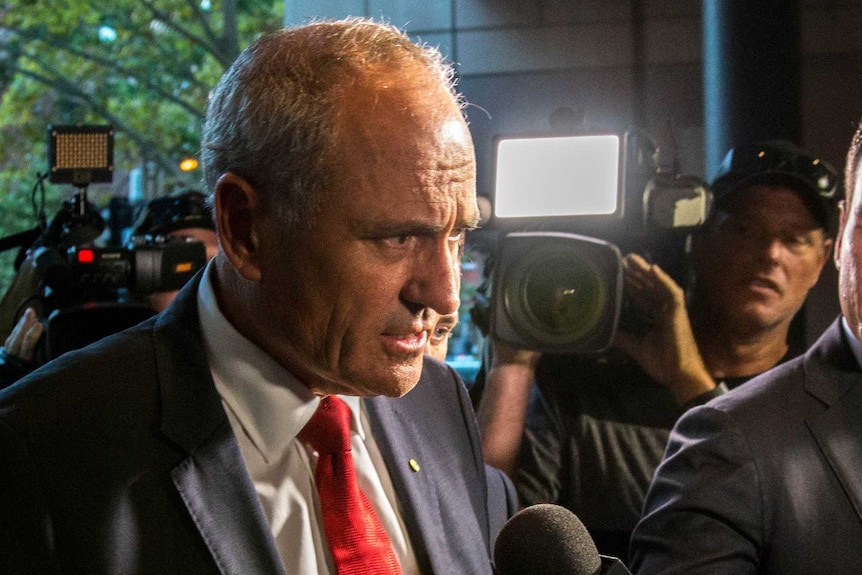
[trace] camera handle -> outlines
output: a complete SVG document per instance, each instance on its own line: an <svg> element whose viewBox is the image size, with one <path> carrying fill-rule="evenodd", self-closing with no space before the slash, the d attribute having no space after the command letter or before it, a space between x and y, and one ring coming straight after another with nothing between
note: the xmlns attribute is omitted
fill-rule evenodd
<svg viewBox="0 0 862 575"><path fill-rule="evenodd" d="M48 310L42 308L41 289L47 272L67 267L65 261L65 251L72 246L77 246L91 242L101 234L105 227L105 222L99 213L87 200L86 186L78 186L71 200L64 201L61 208L43 232L42 225L29 231L0 240L0 247L9 243L12 248L16 242L25 242L32 235L38 236L30 244L24 257L9 288L0 301L0 343L6 339L28 305L35 307L38 317L44 318Z"/></svg>
<svg viewBox="0 0 862 575"><path fill-rule="evenodd" d="M91 242L99 236L105 228L104 220L95 208L88 202L86 187L79 187L71 199L64 202L60 210L53 219L41 238L36 243L40 245L57 246L65 248L82 245Z"/></svg>
<svg viewBox="0 0 862 575"><path fill-rule="evenodd" d="M42 283L45 277L51 269L61 268L65 266L63 255L56 249L45 247L32 248L24 260L13 278L10 286L0 301L0 344L4 341L12 331L27 306L33 307L40 318L44 318L48 310L44 309L40 295Z"/></svg>

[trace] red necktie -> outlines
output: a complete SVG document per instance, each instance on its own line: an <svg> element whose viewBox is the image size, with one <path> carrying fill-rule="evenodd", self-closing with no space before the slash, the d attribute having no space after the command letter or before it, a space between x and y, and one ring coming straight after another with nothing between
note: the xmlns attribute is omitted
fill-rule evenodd
<svg viewBox="0 0 862 575"><path fill-rule="evenodd" d="M313 447L319 454L315 478L322 510L324 527L338 575L400 575L402 572L386 533L374 509L358 485L351 455L350 430L350 409L343 401L334 396L328 396L322 399L316 412L300 433L299 438Z"/></svg>

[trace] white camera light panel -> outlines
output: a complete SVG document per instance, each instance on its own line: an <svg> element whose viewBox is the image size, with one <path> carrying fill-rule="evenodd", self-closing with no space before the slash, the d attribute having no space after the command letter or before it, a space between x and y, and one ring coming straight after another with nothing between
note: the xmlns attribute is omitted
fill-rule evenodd
<svg viewBox="0 0 862 575"><path fill-rule="evenodd" d="M495 214L499 218L522 217L601 215L611 215L617 211L619 199L620 136L614 135L590 135L584 136L503 139L498 142L496 169Z"/></svg>

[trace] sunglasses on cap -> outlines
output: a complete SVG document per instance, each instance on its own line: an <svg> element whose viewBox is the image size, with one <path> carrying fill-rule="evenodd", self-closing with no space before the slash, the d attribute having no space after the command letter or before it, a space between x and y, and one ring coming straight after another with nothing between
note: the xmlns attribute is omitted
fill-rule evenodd
<svg viewBox="0 0 862 575"><path fill-rule="evenodd" d="M714 180L714 191L720 193L725 186L730 187L751 177L771 175L788 177L802 182L824 199L832 199L836 194L839 181L839 177L835 170L826 162L809 154L804 150L788 142L776 141L756 144L743 145L732 148L725 157Z"/></svg>

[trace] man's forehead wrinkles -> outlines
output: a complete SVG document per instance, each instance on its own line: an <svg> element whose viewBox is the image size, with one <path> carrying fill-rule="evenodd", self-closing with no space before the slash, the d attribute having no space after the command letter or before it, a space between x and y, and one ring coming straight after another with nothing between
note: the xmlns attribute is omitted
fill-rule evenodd
<svg viewBox="0 0 862 575"><path fill-rule="evenodd" d="M468 169L473 167L475 160L471 147L467 146L435 143L430 145L422 146L417 144L414 149L418 153L418 157L414 159L421 168L425 168L439 170L451 170Z"/></svg>
<svg viewBox="0 0 862 575"><path fill-rule="evenodd" d="M421 165L417 167L416 172L420 174L440 175L451 178L464 179L471 176L474 172L474 163L471 161L462 161L457 163L453 163L442 160L431 162L427 165Z"/></svg>
<svg viewBox="0 0 862 575"><path fill-rule="evenodd" d="M437 198L429 198L418 193L414 195L405 194L404 198L396 204L391 205L374 216L364 214L354 222L353 228L369 231L373 228L379 230L405 231L410 230L432 232L441 232L452 226L474 228L479 220L478 210L465 195L448 195ZM404 217L405 208L413 213L410 217ZM414 205L415 209L409 210Z"/></svg>

